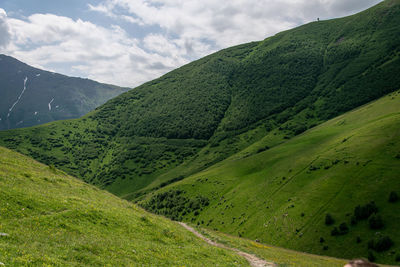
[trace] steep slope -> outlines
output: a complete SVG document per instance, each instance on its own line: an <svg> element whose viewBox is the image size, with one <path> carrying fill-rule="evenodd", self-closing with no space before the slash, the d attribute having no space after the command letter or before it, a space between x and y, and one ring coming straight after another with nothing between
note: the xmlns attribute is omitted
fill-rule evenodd
<svg viewBox="0 0 400 267"><path fill-rule="evenodd" d="M103 187L128 199L135 199L148 192L185 177L214 164L264 138L264 150L286 141L292 137L326 120L399 88L400 82L400 27L400 0L387 0L364 12L345 18L311 23L276 35L263 41L246 44L226 49L189 64L119 96L109 101L87 116L79 120L52 123L44 126L0 133L0 143L48 164L52 164L86 181Z"/></svg>
<svg viewBox="0 0 400 267"><path fill-rule="evenodd" d="M0 147L0 262L6 266L117 266L203 266L207 264L214 266L248 266L247 262L242 257L238 257L234 253L208 245L177 224L162 217L150 214L130 203L69 176L55 168L43 165L27 157ZM271 259L278 264L301 267L305 266L342 267L346 260L317 256L263 245L251 241L214 232L201 230L209 238L230 247L234 247L265 259Z"/></svg>
<svg viewBox="0 0 400 267"><path fill-rule="evenodd" d="M74 78L34 68L6 55L0 55L0 130L25 127L41 124L56 120L75 118L80 117L104 103L108 100L128 90L127 89L115 86L98 83L94 81L86 79Z"/></svg>
<svg viewBox="0 0 400 267"><path fill-rule="evenodd" d="M147 213L139 208L108 193L86 184L55 169L41 164L7 149L0 147L0 262L6 266L205 266L247 266L247 262L242 258L228 251L210 246L175 223L164 218Z"/></svg>
<svg viewBox="0 0 400 267"><path fill-rule="evenodd" d="M271 149L249 156L245 150L203 171L150 194L141 204L150 211L236 235L257 239L262 242L317 254L321 254L349 258L374 256L378 262L392 264L399 260L400 238L399 224L400 218L400 149L400 90L376 101L333 119ZM253 148L262 147L262 141Z"/></svg>

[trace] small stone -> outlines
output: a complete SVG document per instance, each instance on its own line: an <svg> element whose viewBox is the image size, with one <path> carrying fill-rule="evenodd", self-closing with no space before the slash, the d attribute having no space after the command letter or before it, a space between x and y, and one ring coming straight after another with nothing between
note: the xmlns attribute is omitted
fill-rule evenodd
<svg viewBox="0 0 400 267"><path fill-rule="evenodd" d="M0 236L9 236L9 234L5 233L0 233ZM1 265L1 264L0 263L0 265Z"/></svg>
<svg viewBox="0 0 400 267"><path fill-rule="evenodd" d="M0 266L5 266L5 264L1 262L0 261Z"/></svg>

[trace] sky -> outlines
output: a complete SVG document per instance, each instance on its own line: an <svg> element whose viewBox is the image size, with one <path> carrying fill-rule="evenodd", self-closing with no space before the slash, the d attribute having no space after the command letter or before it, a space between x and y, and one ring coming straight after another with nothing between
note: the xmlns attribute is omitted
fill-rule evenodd
<svg viewBox="0 0 400 267"><path fill-rule="evenodd" d="M205 0L20 0L0 0L0 53L12 56L32 66L67 75L93 79L97 81L123 86L134 87L160 76L180 66L224 48L243 43L262 40L279 32L319 19L324 20L351 15L381 2L381 0L233 0L227 1Z"/></svg>

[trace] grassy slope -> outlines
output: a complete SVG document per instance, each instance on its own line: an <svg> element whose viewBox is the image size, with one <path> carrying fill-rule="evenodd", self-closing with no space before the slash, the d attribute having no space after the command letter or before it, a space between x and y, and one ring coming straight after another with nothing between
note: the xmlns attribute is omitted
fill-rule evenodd
<svg viewBox="0 0 400 267"><path fill-rule="evenodd" d="M228 251L210 246L176 224L164 218L150 214L130 203L69 176L60 171L4 148L0 147L0 233L5 233L9 236L0 236L0 261L7 266L87 266L203 266L207 264L214 266L247 266L247 262ZM306 254L275 247L267 246L247 240L203 229L199 229L203 234L221 243L258 255L263 258L277 263L281 266L313 266L336 267L343 266L344 260Z"/></svg>
<svg viewBox="0 0 400 267"><path fill-rule="evenodd" d="M388 235L396 243L388 252L376 253L377 262L395 263L395 255L400 249L399 213L400 203L389 203L388 198L391 191L400 192L400 112L400 92L396 92L329 121L269 150L250 156L245 151L190 177L150 194L155 201L148 200L143 203L148 209L195 223L212 229L260 240L265 243L313 253L352 258L368 255L367 242L378 235ZM360 221L356 226L350 225L350 219L356 205L363 205L374 200L386 226L381 230L369 230L367 221ZM199 216L195 214L196 208L187 205L180 209L182 196L188 198L187 202L200 196L209 200L209 205L203 205L199 202ZM351 230L347 235L331 236L331 229L345 221ZM158 196L164 192L174 192L178 189L185 192L178 195L174 194L162 202ZM326 213L331 213L336 222L333 226L325 226L324 221ZM362 239L361 243L356 243L357 235ZM320 244L320 237L324 238L325 242Z"/></svg>
<svg viewBox="0 0 400 267"><path fill-rule="evenodd" d="M226 49L201 59L169 73L162 77L138 87L110 101L82 119L48 124L44 126L0 133L0 144L29 155L47 164L52 164L88 182L101 186L118 195L133 199L171 181L183 178L218 162L258 141L263 140L264 149L277 145L319 123L397 89L400 84L400 60L399 56L400 38L400 0L387 0L375 7L357 15L335 20L315 22L276 35L263 41L246 44ZM248 150L249 154L256 152Z"/></svg>
<svg viewBox="0 0 400 267"><path fill-rule="evenodd" d="M219 232L199 227L197 227L197 230L210 239L216 242L224 244L258 256L262 258L269 259L274 262L280 267L289 267L293 266L300 267L341 267L345 265L348 260L341 259L324 256L320 256L286 249L260 243L250 240L244 238L240 238ZM379 265L382 266L389 266L387 265Z"/></svg>
<svg viewBox="0 0 400 267"><path fill-rule="evenodd" d="M0 261L7 266L161 266L228 266L247 265L246 261L230 252L210 246L176 224L164 218L150 214L130 203L82 182L55 169L41 164L27 157L0 147L0 233L5 233L9 236L0 236Z"/></svg>

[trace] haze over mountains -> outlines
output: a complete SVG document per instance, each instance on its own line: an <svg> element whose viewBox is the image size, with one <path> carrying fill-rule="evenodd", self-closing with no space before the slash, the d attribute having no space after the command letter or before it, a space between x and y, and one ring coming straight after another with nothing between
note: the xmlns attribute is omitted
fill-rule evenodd
<svg viewBox="0 0 400 267"><path fill-rule="evenodd" d="M228 48L191 63L114 98L79 119L53 122L45 125L0 132L0 145L13 149L128 200L134 201L149 211L182 221L275 245L317 254L348 258L365 257L383 263L394 264L400 259L399 202L400 186L400 93L400 0L386 0L374 7L355 15L338 19L310 23L263 40Z"/></svg>
<svg viewBox="0 0 400 267"><path fill-rule="evenodd" d="M41 124L56 120L76 118L80 117L112 98L128 90L128 88L123 88L111 85L103 84L90 80L70 77L34 68L6 55L0 55L0 130L26 127Z"/></svg>

